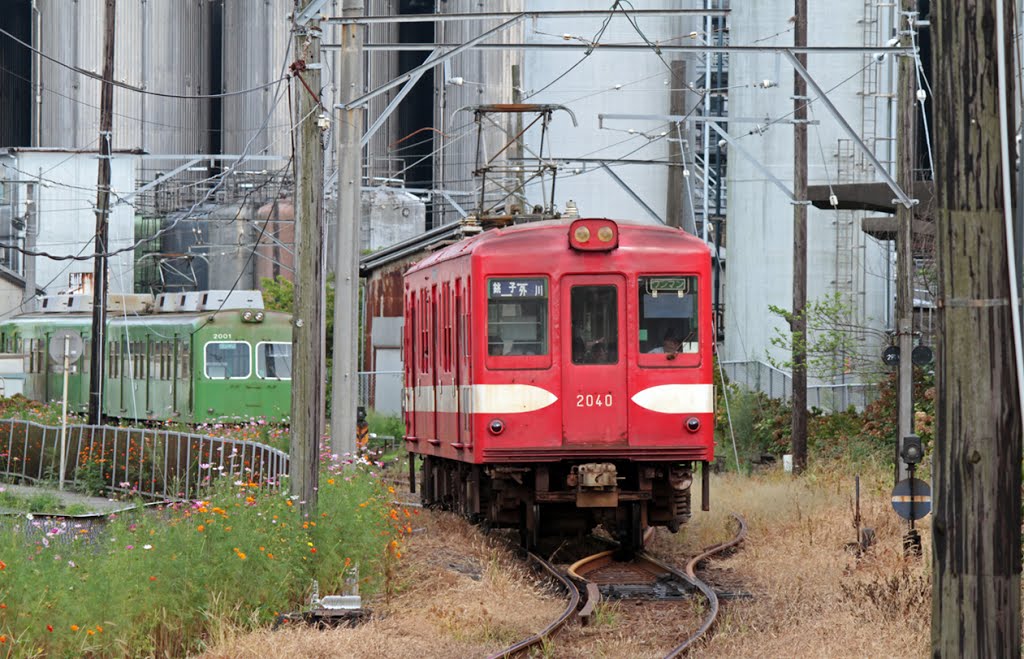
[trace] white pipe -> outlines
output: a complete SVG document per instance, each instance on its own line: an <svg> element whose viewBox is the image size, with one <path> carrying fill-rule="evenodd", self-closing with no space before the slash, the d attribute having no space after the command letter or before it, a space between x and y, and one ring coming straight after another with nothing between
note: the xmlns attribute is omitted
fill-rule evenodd
<svg viewBox="0 0 1024 659"><path fill-rule="evenodd" d="M1019 412L1024 409L1024 350L1022 350L1021 324L1016 263L1014 250L1012 193L1010 171L1013 161L1010 159L1007 110L1005 44L1004 40L1005 28L1003 17L1003 0L996 0L996 32L998 91L1000 128L1000 144L1001 150L1005 232L1008 261L1008 271L1010 283L1011 311L1017 380Z"/></svg>

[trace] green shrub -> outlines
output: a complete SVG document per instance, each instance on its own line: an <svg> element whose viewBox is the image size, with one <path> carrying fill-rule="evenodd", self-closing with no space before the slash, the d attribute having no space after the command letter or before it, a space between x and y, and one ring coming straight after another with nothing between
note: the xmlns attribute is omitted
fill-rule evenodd
<svg viewBox="0 0 1024 659"><path fill-rule="evenodd" d="M391 508L392 493L370 466L322 471L316 515L303 520L299 503L283 493L224 478L203 501L167 505L161 509L109 517L106 526L89 528L75 522L49 527L41 520L7 519L0 531L0 636L13 656L181 656L200 652L217 625L228 624L249 628L270 622L277 613L300 609L307 600L312 579L318 579L321 593L340 593L347 571L359 564L364 594L387 587L382 577L400 556L400 537L409 530L408 514Z"/></svg>

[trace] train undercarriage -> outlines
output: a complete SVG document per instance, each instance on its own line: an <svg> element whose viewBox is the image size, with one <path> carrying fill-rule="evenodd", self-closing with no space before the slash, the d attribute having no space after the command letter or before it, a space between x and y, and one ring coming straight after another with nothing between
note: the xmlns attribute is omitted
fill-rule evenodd
<svg viewBox="0 0 1024 659"><path fill-rule="evenodd" d="M625 460L599 462L563 461L544 463L478 465L429 456L422 457L421 500L425 506L449 509L492 528L515 528L519 530L522 544L529 549L547 540L586 535L600 525L629 551L642 549L645 529L650 526L665 526L674 533L690 519L694 462L636 462ZM415 492L415 460L410 458L410 483ZM707 476L702 480L705 510L707 499Z"/></svg>

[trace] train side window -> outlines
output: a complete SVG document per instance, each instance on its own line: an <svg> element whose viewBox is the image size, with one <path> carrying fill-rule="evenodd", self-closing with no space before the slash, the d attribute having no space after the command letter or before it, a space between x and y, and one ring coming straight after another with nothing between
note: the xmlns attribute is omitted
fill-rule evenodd
<svg viewBox="0 0 1024 659"><path fill-rule="evenodd" d="M618 362L618 312L617 289L614 285L590 285L588 286L574 286L571 290L572 356L573 364L614 364Z"/></svg>
<svg viewBox="0 0 1024 659"><path fill-rule="evenodd" d="M261 342L256 345L257 363L257 377L263 379L292 380L292 344L284 342Z"/></svg>
<svg viewBox="0 0 1024 659"><path fill-rule="evenodd" d="M699 347L697 289L697 276L643 276L638 278L638 348L640 353L665 355L670 359L677 354L696 354Z"/></svg>
<svg viewBox="0 0 1024 659"><path fill-rule="evenodd" d="M244 379L249 377L251 372L251 353L250 346L247 342L227 341L213 341L206 343L204 349L204 372L207 379Z"/></svg>
<svg viewBox="0 0 1024 659"><path fill-rule="evenodd" d="M489 356L540 355L549 355L548 283L545 277L522 277L516 278L488 279L488 328L487 347Z"/></svg>

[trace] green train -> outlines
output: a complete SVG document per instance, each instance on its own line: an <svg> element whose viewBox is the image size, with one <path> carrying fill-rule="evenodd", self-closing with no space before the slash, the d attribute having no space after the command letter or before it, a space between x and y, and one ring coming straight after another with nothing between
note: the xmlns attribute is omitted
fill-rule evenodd
<svg viewBox="0 0 1024 659"><path fill-rule="evenodd" d="M152 296L112 295L108 306L103 409L105 416L137 420L168 421L196 424L264 419L268 422L287 422L290 411L292 360L291 314L264 310L260 291L205 291ZM68 409L84 413L88 408L90 363L91 305L83 295L43 297L39 311L0 321L0 345L8 360L22 358L21 391L28 398L40 401L61 401L63 385L63 362L50 358L48 348L52 336L59 330L73 330L83 338L83 356L70 369L68 388Z"/></svg>

